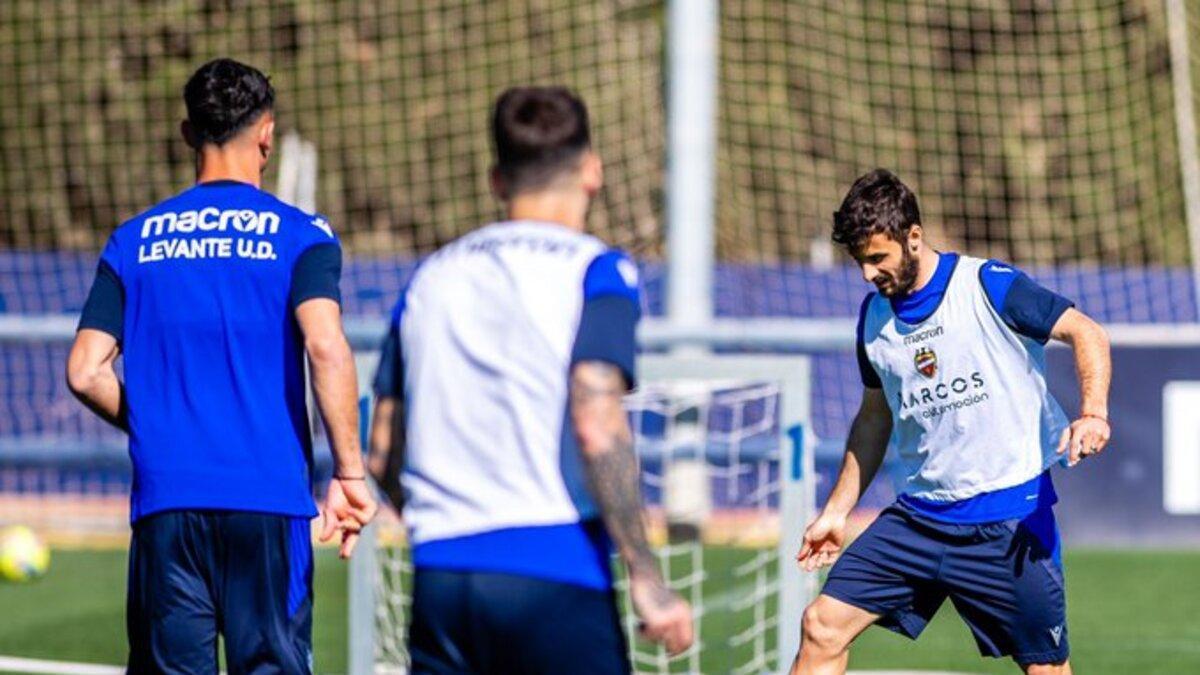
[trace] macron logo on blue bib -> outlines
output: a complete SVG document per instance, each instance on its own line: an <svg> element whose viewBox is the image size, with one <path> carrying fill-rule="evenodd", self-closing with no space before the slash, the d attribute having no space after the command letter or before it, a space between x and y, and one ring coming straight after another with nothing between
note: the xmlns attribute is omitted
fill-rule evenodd
<svg viewBox="0 0 1200 675"><path fill-rule="evenodd" d="M254 260L275 260L278 256L273 242L267 239L250 239L247 235L262 237L278 235L281 218L275 211L259 211L248 209L218 209L212 205L199 209L166 212L147 217L142 224L137 252L138 265L176 259L225 259L238 258ZM197 232L219 234L227 233L234 236L192 236Z"/></svg>
<svg viewBox="0 0 1200 675"><path fill-rule="evenodd" d="M329 237L333 239L334 235L331 228L328 223L328 221L318 215L310 221L311 224L325 233Z"/></svg>

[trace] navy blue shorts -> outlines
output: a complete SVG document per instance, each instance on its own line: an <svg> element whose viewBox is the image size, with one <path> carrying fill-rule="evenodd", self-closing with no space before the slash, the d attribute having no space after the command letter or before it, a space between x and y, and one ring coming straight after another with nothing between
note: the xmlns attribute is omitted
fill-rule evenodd
<svg viewBox="0 0 1200 675"><path fill-rule="evenodd" d="M408 641L413 675L432 674L495 673L605 675L630 673L627 647L613 593L562 583L500 573L466 572L419 568L414 573L412 620Z"/></svg>
<svg viewBox="0 0 1200 675"><path fill-rule="evenodd" d="M951 524L929 519L898 503L887 508L842 554L830 572L822 593L880 616L878 624L915 640L948 597L970 629L983 656L1010 656L1021 665L1060 663L1068 658L1065 593L1056 526L1049 506L1026 518L978 525Z"/></svg>
<svg viewBox="0 0 1200 675"><path fill-rule="evenodd" d="M134 523L130 555L127 603L127 629L130 648L128 673L214 674L218 673L217 634L224 636L227 671L232 675L247 673L307 674L311 672L312 556L309 519L243 512L175 511L144 516Z"/></svg>

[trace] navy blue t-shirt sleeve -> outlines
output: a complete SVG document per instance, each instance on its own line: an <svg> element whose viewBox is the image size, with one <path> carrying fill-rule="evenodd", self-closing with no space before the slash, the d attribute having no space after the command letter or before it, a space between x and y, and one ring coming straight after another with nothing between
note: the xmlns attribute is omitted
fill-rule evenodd
<svg viewBox="0 0 1200 675"><path fill-rule="evenodd" d="M579 327L571 358L572 364L590 360L602 361L619 367L629 388L636 387L636 328L640 315L640 298L636 265L623 253L613 250L598 256L589 266L584 279L584 299Z"/></svg>
<svg viewBox="0 0 1200 675"><path fill-rule="evenodd" d="M404 305L403 296L393 311L389 328L381 346L380 356L373 384L373 390L377 398L402 398L404 382L403 373L403 364L399 328Z"/></svg>
<svg viewBox="0 0 1200 675"><path fill-rule="evenodd" d="M866 311L875 294L871 292L864 300L861 306L856 329L856 355L862 383L865 388L879 389L883 387L881 379L869 360L865 349L864 334L864 327Z"/></svg>
<svg viewBox="0 0 1200 675"><path fill-rule="evenodd" d="M981 282L993 306L1006 324L1017 333L1042 343L1048 340L1054 325L1066 310L1074 306L1073 302L1036 283L1024 273L1008 265L995 261L988 261L980 271Z"/></svg>
<svg viewBox="0 0 1200 675"><path fill-rule="evenodd" d="M339 285L342 266L342 258L340 246L332 242L310 246L298 257L293 267L289 300L293 309L305 301L317 298L327 298L339 303L341 299Z"/></svg>
<svg viewBox="0 0 1200 675"><path fill-rule="evenodd" d="M124 311L125 298L123 285L117 273L109 263L103 259L99 262L91 289L83 307L77 329L95 329L109 334L119 341L123 339Z"/></svg>

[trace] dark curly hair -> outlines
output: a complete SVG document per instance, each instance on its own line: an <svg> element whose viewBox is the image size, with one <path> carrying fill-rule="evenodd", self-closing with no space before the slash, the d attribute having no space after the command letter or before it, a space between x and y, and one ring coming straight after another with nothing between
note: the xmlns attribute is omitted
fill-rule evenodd
<svg viewBox="0 0 1200 675"><path fill-rule="evenodd" d="M873 235L883 233L893 240L902 241L910 227L921 222L919 208L915 194L893 173L886 169L878 168L863 175L856 180L846 195L839 209L834 213L832 238L834 242L852 249L861 245Z"/></svg>
<svg viewBox="0 0 1200 675"><path fill-rule="evenodd" d="M253 67L228 58L220 58L204 64L190 78L184 88L184 97L189 121L197 147L207 143L221 146L258 119L265 112L273 108L275 94L267 76Z"/></svg>
<svg viewBox="0 0 1200 675"><path fill-rule="evenodd" d="M580 98L565 87L514 87L503 92L496 101L492 119L492 129L496 155L496 167L511 193L546 187L564 171L574 169L582 152L591 147L587 108Z"/></svg>

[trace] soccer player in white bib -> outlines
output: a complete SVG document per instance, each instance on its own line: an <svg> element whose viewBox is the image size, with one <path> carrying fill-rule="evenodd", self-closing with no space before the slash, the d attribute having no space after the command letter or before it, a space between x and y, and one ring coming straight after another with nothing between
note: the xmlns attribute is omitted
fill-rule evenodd
<svg viewBox="0 0 1200 675"><path fill-rule="evenodd" d="M879 168L857 179L834 216L833 238L859 263L865 280L877 287L863 302L857 329L857 353L865 392L851 428L841 472L822 514L808 526L797 559L808 571L833 564L822 593L804 612L802 646L791 671L795 674L842 673L847 669L850 643L873 622L915 639L947 598L970 629L983 656L1010 657L1028 674L1070 673L1061 548L1051 507L1057 501L1049 470L1056 464L1069 466L1102 451L1110 436L1107 401L1112 366L1105 331L1065 300L1007 264L933 250L925 239L915 194L890 172ZM901 495L844 551L846 518L876 473L890 444L908 473ZM1072 423L1046 388L1043 348L1050 338L1072 346L1081 388L1081 410Z"/></svg>
<svg viewBox="0 0 1200 675"><path fill-rule="evenodd" d="M584 233L588 205L602 185L601 162L591 149L586 109L580 98L563 88L521 87L508 90L497 101L491 121L497 160L491 176L494 193L507 204L507 220L485 226L444 247L422 263L397 303L376 379L371 468L403 515L413 545L414 585L409 642L413 673L624 673L631 670L614 596L610 552L613 546L628 569L632 602L645 635L677 654L693 642L691 608L666 587L642 525L638 467L621 398L634 383L635 326L640 312L637 268L623 253Z"/></svg>

